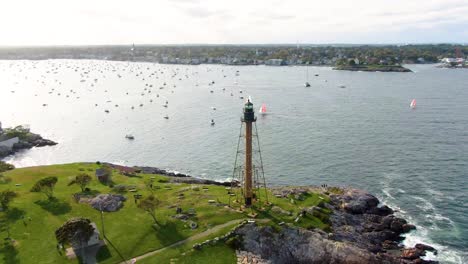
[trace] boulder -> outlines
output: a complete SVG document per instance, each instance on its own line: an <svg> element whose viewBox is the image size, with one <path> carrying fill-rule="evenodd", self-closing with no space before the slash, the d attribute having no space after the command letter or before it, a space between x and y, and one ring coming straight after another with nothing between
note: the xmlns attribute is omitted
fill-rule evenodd
<svg viewBox="0 0 468 264"><path fill-rule="evenodd" d="M90 205L97 210L102 211L100 210L107 212L113 212L118 210L123 206L123 202L127 199L122 195L118 194L101 194L90 200Z"/></svg>
<svg viewBox="0 0 468 264"><path fill-rule="evenodd" d="M403 224L402 229L403 229L403 233L407 233L411 231L412 230L416 229L416 227L414 225L410 224Z"/></svg>
<svg viewBox="0 0 468 264"><path fill-rule="evenodd" d="M423 250L415 248L407 248L409 249L404 249L401 255L401 258L406 259L414 260L415 259L419 259L420 257L425 255Z"/></svg>
<svg viewBox="0 0 468 264"><path fill-rule="evenodd" d="M415 245L415 248L426 251L437 252L437 250L433 247L425 244L419 243Z"/></svg>
<svg viewBox="0 0 468 264"><path fill-rule="evenodd" d="M393 214L393 210L387 206L385 205L384 205L380 207L376 207L370 210L368 213L382 216L386 216L392 214Z"/></svg>
<svg viewBox="0 0 468 264"><path fill-rule="evenodd" d="M394 218L391 223L390 225L390 229L395 232L398 233L404 233L404 231L403 226L407 224L407 221L405 219L399 218Z"/></svg>
<svg viewBox="0 0 468 264"><path fill-rule="evenodd" d="M361 214L365 213L370 210L376 208L380 201L374 196L366 192L359 190L352 189L348 189L340 197L343 203L343 208L348 212L354 214Z"/></svg>

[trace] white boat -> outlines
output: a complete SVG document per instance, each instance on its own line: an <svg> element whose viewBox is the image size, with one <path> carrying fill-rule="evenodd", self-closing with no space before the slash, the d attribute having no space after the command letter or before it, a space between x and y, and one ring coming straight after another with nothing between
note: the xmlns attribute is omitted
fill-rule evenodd
<svg viewBox="0 0 468 264"><path fill-rule="evenodd" d="M267 112L265 103L264 105L263 103L259 110L259 113L262 114L266 114Z"/></svg>
<svg viewBox="0 0 468 264"><path fill-rule="evenodd" d="M306 87L310 87L310 83L308 82L309 76L308 70L308 66L306 66L306 81L304 85Z"/></svg>
<svg viewBox="0 0 468 264"><path fill-rule="evenodd" d="M415 109L416 107L416 101L417 100L413 99L410 104L410 108Z"/></svg>

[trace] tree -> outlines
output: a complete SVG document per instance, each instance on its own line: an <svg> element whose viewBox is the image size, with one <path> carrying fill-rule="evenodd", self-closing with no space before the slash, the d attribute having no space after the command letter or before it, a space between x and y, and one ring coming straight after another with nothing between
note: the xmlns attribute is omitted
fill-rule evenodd
<svg viewBox="0 0 468 264"><path fill-rule="evenodd" d="M87 185L91 182L92 178L92 177L87 174L83 173L81 173L76 176L74 180L73 180L67 185L69 186L75 184L79 185L81 189L82 192L84 192Z"/></svg>
<svg viewBox="0 0 468 264"><path fill-rule="evenodd" d="M93 234L94 232L94 228L91 224L91 220L84 218L72 218L67 221L60 227L55 231L55 235L57 240L60 244L64 244L69 243L76 246L80 246L87 243Z"/></svg>
<svg viewBox="0 0 468 264"><path fill-rule="evenodd" d="M160 202L154 195L151 195L146 198L141 200L138 205L139 208L145 211L151 215L156 225L158 222L156 218L156 208L159 206Z"/></svg>
<svg viewBox="0 0 468 264"><path fill-rule="evenodd" d="M18 195L13 191L6 190L1 192L0 193L0 204L3 209L3 210L7 210L10 202Z"/></svg>
<svg viewBox="0 0 468 264"><path fill-rule="evenodd" d="M57 177L47 177L42 179L41 179L35 183L35 184L31 189L30 191L33 192L41 192L45 194L49 200L53 198L53 191L56 184L58 180Z"/></svg>
<svg viewBox="0 0 468 264"><path fill-rule="evenodd" d="M149 191L150 191L153 196L154 192L154 188L153 190L154 183L154 179L150 178L151 179L145 180L144 184L145 182L145 185Z"/></svg>

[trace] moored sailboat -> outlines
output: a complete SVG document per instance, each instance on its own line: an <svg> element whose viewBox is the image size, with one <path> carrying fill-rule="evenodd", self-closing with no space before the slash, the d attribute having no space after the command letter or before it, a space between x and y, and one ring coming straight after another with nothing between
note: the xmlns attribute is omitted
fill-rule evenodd
<svg viewBox="0 0 468 264"><path fill-rule="evenodd" d="M259 110L259 113L262 114L266 114L267 112L266 105L263 103Z"/></svg>
<svg viewBox="0 0 468 264"><path fill-rule="evenodd" d="M410 104L410 108L415 109L416 107L416 101L417 100L413 99Z"/></svg>

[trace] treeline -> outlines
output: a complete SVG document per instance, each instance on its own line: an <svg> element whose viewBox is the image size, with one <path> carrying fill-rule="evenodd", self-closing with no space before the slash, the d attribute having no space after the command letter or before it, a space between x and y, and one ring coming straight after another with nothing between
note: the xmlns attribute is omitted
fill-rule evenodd
<svg viewBox="0 0 468 264"><path fill-rule="evenodd" d="M185 60L195 60L200 63L220 62L219 58L233 58L227 62L236 62L253 63L270 59L281 59L291 64L337 64L348 59L354 59L371 64L378 63L383 60L388 63L429 63L436 62L445 57L465 57L468 53L468 45L444 44L426 45L313 45L200 45L170 45L102 46L46 47L0 48L0 59L96 59L163 62L164 61Z"/></svg>

